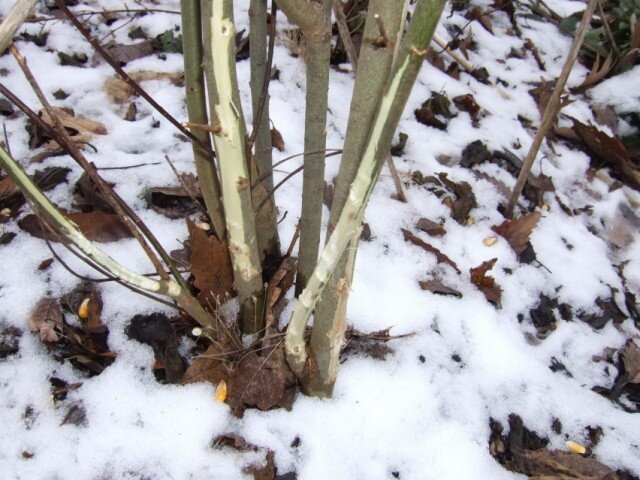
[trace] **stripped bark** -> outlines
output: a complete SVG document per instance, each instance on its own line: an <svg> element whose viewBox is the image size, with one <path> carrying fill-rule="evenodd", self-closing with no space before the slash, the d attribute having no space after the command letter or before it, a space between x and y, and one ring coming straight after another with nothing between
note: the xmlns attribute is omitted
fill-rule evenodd
<svg viewBox="0 0 640 480"><path fill-rule="evenodd" d="M235 66L235 29L233 19L233 5L231 0L202 0L205 53L205 68L212 121L221 126L221 132L213 137L219 164L223 202L225 213L227 233L234 272L234 286L237 292L241 310L240 315L242 333L254 333L262 329L263 302L264 298L261 269L256 238L254 211L251 198L250 179L247 157L246 129L240 101Z"/></svg>
<svg viewBox="0 0 640 480"><path fill-rule="evenodd" d="M13 36L17 30L24 22L37 2L37 0L18 0L0 24L0 55L2 55L10 44L11 44Z"/></svg>
<svg viewBox="0 0 640 480"><path fill-rule="evenodd" d="M399 36L402 32L406 2L390 2L386 0L370 0L351 106L343 153L331 208L327 238L329 238L346 202L350 186L354 179L362 158L371 126L390 73ZM337 367L334 363L337 359L335 351L322 347L328 340L339 349L346 326L346 307L352 278L359 238L359 234L352 239L348 252L343 254L315 310L314 325L311 342L318 370L315 380L314 390L326 390L327 397L331 395ZM383 23L388 38L386 45L378 42L380 35L378 23ZM388 150L378 153L376 161L381 162L387 158Z"/></svg>
<svg viewBox="0 0 640 480"><path fill-rule="evenodd" d="M189 122L198 125L208 125L204 77L204 73L202 69L203 54L201 20L201 12L199 0L181 0L182 28L186 97ZM221 189L217 171L212 153L209 132L201 130L192 129L192 133L197 137L200 142L209 146L208 151L200 147L196 143L192 144L197 173L206 208L216 234L221 241L225 241L226 231L223 206L221 200Z"/></svg>
<svg viewBox="0 0 640 480"><path fill-rule="evenodd" d="M31 178L27 176L14 159L9 156L4 149L0 148L0 165L12 180L21 190L25 196L44 218L50 226L66 240L74 245L89 259L110 274L126 284L147 292L167 296L173 299L204 328L206 334L211 338L215 338L216 334L214 321L191 294L180 286L175 280L165 279L156 280L128 269L114 260L84 236L77 226L59 211L38 188Z"/></svg>
<svg viewBox="0 0 640 480"><path fill-rule="evenodd" d="M320 351L334 354L329 363L332 369L324 382L319 382L318 377L317 346L307 350L304 337L307 322L344 251L360 228L365 209L384 162L384 155L389 150L393 136L416 78L423 62L432 36L443 9L445 0L418 0L412 18L410 26L392 70L392 74L386 85L368 137L360 165L339 218L306 288L300 296L291 318L285 340L285 345L288 363L301 382L306 394L324 397L331 395L338 365L337 357L343 339L331 334L334 330L331 325L325 328L324 340L318 343Z"/></svg>

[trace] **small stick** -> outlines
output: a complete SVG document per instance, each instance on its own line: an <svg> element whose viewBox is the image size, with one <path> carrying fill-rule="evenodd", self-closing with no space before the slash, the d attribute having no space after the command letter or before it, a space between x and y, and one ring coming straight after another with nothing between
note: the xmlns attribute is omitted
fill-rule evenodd
<svg viewBox="0 0 640 480"><path fill-rule="evenodd" d="M296 243L297 243L300 233L300 222L298 221L297 225L288 248L285 254L285 257L289 257L291 256Z"/></svg>
<svg viewBox="0 0 640 480"><path fill-rule="evenodd" d="M455 61L459 64L469 73L475 72L473 65L469 62L462 56L453 51L448 47L446 42L441 38L434 33L432 40L440 47Z"/></svg>
<svg viewBox="0 0 640 480"><path fill-rule="evenodd" d="M327 152L331 152L325 155L325 159L342 153L342 149L326 149L321 151L309 152L304 152L287 157L273 164L271 168L262 174L251 186L252 189L256 187L260 183L267 178L274 169L278 166L292 159L302 156L306 154L318 154Z"/></svg>
<svg viewBox="0 0 640 480"><path fill-rule="evenodd" d="M344 46L350 63L354 72L356 72L358 56L348 28L346 17L340 0L333 0L332 8L335 15L340 37Z"/></svg>
<svg viewBox="0 0 640 480"><path fill-rule="evenodd" d="M387 154L386 158L386 162L389 168L396 190L396 199L401 202L405 203L407 202L403 187L397 170L395 164L391 155Z"/></svg>
<svg viewBox="0 0 640 480"><path fill-rule="evenodd" d="M73 13L68 9L63 0L56 0L56 4L67 16L74 25L93 47L118 74L123 80L141 96L159 113L195 144L211 155L215 155L210 147L196 137L161 106L134 80L124 71L117 61L104 49L93 35L87 30Z"/></svg>
<svg viewBox="0 0 640 480"><path fill-rule="evenodd" d="M599 0L590 0L575 36L568 55L544 113L541 124L536 133L529 151L523 163L523 165L509 201L505 210L505 217L509 219L513 217L514 210L520 195L524 186L542 142L555 120L560 107L560 98L567 80L580 50L589 26L591 19Z"/></svg>
<svg viewBox="0 0 640 480"><path fill-rule="evenodd" d="M9 155L12 156L12 154L10 146L7 132L6 123L3 123L3 131L6 149Z"/></svg>
<svg viewBox="0 0 640 480"><path fill-rule="evenodd" d="M379 14L374 14L374 18L377 24L380 35L375 41L376 46L383 47L389 45L389 38L388 36L382 20Z"/></svg>
<svg viewBox="0 0 640 480"><path fill-rule="evenodd" d="M216 135L221 133L222 129L220 125L205 125L196 123L186 122L182 122L182 126L191 130L198 130L208 132Z"/></svg>

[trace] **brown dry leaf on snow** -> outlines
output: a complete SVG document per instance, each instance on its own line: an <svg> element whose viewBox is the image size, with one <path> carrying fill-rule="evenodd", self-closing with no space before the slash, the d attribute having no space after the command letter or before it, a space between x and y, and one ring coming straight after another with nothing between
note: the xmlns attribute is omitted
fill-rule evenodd
<svg viewBox="0 0 640 480"><path fill-rule="evenodd" d="M502 289L495 283L495 279L492 277L487 275L487 272L492 269L498 259L494 257L494 259L484 262L480 266L470 269L471 281L485 296L488 301L498 306L500 305Z"/></svg>
<svg viewBox="0 0 640 480"><path fill-rule="evenodd" d="M431 236L436 237L445 235L446 231L442 225L438 223L432 221L426 218L420 218L416 224L416 228L426 233Z"/></svg>
<svg viewBox="0 0 640 480"><path fill-rule="evenodd" d="M519 257L526 248L532 231L536 226L541 216L540 212L534 212L513 220L506 220L501 224L497 226L493 226L492 230L506 239L513 250Z"/></svg>
<svg viewBox="0 0 640 480"><path fill-rule="evenodd" d="M573 130L591 152L599 160L603 161L608 167L612 167L622 182L635 189L640 191L640 171L634 167L630 158L627 148L616 138L610 136L593 126L589 126L582 123L573 117Z"/></svg>
<svg viewBox="0 0 640 480"><path fill-rule="evenodd" d="M448 179L446 173L439 173L438 177L443 184L451 191L452 191L457 198L450 204L452 218L457 221L460 225L466 225L470 211L477 206L476 198L473 192L472 188L468 182L462 181L457 183Z"/></svg>
<svg viewBox="0 0 640 480"><path fill-rule="evenodd" d="M101 243L106 243L115 242L125 238L132 238L131 232L123 222L117 215L95 211L93 212L81 212L71 213L66 216L74 223L75 223L87 239ZM39 219L35 214L29 214L17 223L19 226L33 236L55 242L60 241L60 237L43 228Z"/></svg>
<svg viewBox="0 0 640 480"><path fill-rule="evenodd" d="M125 103L134 93L134 89L120 78L113 77L106 80L105 85L105 90L110 99L114 103ZM167 80L174 85L181 85L185 79L181 73L173 72L159 72L142 70L128 73L135 82L140 83L155 80Z"/></svg>
<svg viewBox="0 0 640 480"><path fill-rule="evenodd" d="M187 218L188 231L190 235L191 265L191 273L195 276L194 286L200 290L198 298L205 307L215 309L219 302L223 302L226 296L233 293L233 270L228 246L220 241L214 236L210 236L193 222Z"/></svg>
<svg viewBox="0 0 640 480"><path fill-rule="evenodd" d="M429 280L427 281L419 281L419 284L422 290L429 291L435 294L453 296L460 298L463 296L459 291L445 285L439 280Z"/></svg>
<svg viewBox="0 0 640 480"><path fill-rule="evenodd" d="M211 344L204 354L196 358L187 369L182 380L182 384L202 382L208 382L216 386L221 381L229 382L229 373L222 361L224 353L219 344Z"/></svg>
<svg viewBox="0 0 640 480"><path fill-rule="evenodd" d="M600 63L600 57L598 54L590 72L585 79L582 84L578 86L575 90L585 90L595 85L605 78L611 71L613 67L613 57L611 52L601 65Z"/></svg>
<svg viewBox="0 0 640 480"><path fill-rule="evenodd" d="M28 320L28 325L31 332L38 334L41 341L53 343L60 340L60 334L55 331L55 327L62 328L63 322L63 314L56 300L49 298L43 298L35 306Z"/></svg>
<svg viewBox="0 0 640 480"><path fill-rule="evenodd" d="M270 132L271 132L271 139L272 147L275 147L278 151L283 152L285 149L285 143L281 134L280 131L275 128L272 128Z"/></svg>
<svg viewBox="0 0 640 480"><path fill-rule="evenodd" d="M71 112L59 107L52 107L60 122L67 131L71 131L70 135L72 140L76 143L85 143L90 141L94 134L105 135L109 132L102 123L83 118L77 117ZM54 127L54 122L44 108L38 112L44 122L53 127ZM46 148L55 149L59 148L58 142L51 140L45 144Z"/></svg>
<svg viewBox="0 0 640 480"><path fill-rule="evenodd" d="M4 199L12 196L16 194L20 193L20 190L16 184L8 177L4 177L0 182L0 202Z"/></svg>
<svg viewBox="0 0 640 480"><path fill-rule="evenodd" d="M617 480L618 478L611 469L593 459L576 454L557 450L524 450L520 456L522 460L523 470L521 473L528 475L531 479L542 480Z"/></svg>
<svg viewBox="0 0 640 480"><path fill-rule="evenodd" d="M405 229L401 229L404 236L405 241L408 241L413 244L420 247L426 251L435 255L438 263L443 263L449 265L459 274L461 273L456 263L438 249L425 242L421 239L409 231Z"/></svg>
<svg viewBox="0 0 640 480"><path fill-rule="evenodd" d="M626 346L622 354L625 369L628 375L628 382L637 384L640 383L640 348L632 339Z"/></svg>

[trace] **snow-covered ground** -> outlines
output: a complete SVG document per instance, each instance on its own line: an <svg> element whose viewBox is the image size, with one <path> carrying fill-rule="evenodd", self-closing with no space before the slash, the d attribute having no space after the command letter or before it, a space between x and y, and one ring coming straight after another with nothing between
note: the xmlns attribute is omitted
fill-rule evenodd
<svg viewBox="0 0 640 480"><path fill-rule="evenodd" d="M352 354L341 367L333 400L319 400L298 394L291 412L247 410L242 420L233 416L228 406L214 401L213 384L163 385L154 380L152 349L129 339L123 330L133 315L164 308L109 282L101 286L110 349L119 356L102 374L87 378L68 363L58 363L26 325L29 312L43 295L58 298L78 283L57 261L43 272L37 266L52 256L43 241L23 232L13 219L0 228L18 235L0 250L0 329L12 326L23 329L18 352L0 361L0 479L221 479L250 478L243 468L264 458L264 453L211 447L214 437L235 432L254 445L274 451L278 473L296 472L298 479L504 479L522 477L506 470L489 453L490 417L507 426L509 413L519 414L527 428L550 440L549 448L564 449L567 439L589 445L587 427L601 427L603 434L592 453L602 464L640 476L640 418L591 389L612 386L617 375L616 366L591 359L609 348L619 350L639 332L631 319L595 330L576 316L601 313L595 299L613 297L626 315L622 281L614 266L624 264L628 292L640 294L640 243L638 229L622 212L638 213L625 196L639 197L628 186L612 191L601 179L588 177L589 156L561 141L543 145L533 172L551 176L557 192L544 194L548 207L530 238L539 263L521 264L504 237L489 247L483 242L504 219L496 207L508 199L492 183L473 174L480 171L512 187L516 179L496 164L486 163L470 169L457 165L463 148L480 139L490 151L508 149L523 159L536 131L522 125L519 115L539 125L538 105L528 92L541 77L552 81L559 74L571 41L552 24L519 18L524 37L532 38L547 68L542 72L529 52L523 59L508 57L512 48L521 49L523 40L505 33L511 26L506 13L492 12L493 35L474 22L475 52L469 51L469 62L488 71L492 85L484 85L463 72L458 81L425 62L398 129L410 135L404 154L395 161L406 186L407 204L391 199L396 190L385 168L365 216L373 237L360 245L348 313L349 323L365 333L393 326L390 334L416 333L388 343L394 351L385 361ZM103 85L114 73L103 61L88 69L60 65L56 51L94 55L90 45L67 21L25 24L21 32L49 31L47 49L22 41L17 44L49 98L60 88L71 94L54 104L73 108L76 115L104 123L110 133L91 139L98 151L87 155L99 168L157 162L163 163L129 170L106 170L101 173L148 224L168 250L178 249L187 235L185 223L148 210L143 194L150 187L179 183L162 158L168 154L179 171L195 172L190 145L178 137L174 128L139 98L137 121L123 121L125 107L112 104ZM304 117L304 60L292 57L281 36L273 60L281 75L271 83L271 119L284 138L286 151L274 153L274 161L303 151ZM640 109L640 66L573 98L562 112L587 124L595 121L591 107L602 104L628 113ZM69 156L48 158L43 165L30 165L25 116L4 120L13 156L30 172L51 165L73 169L67 181L47 194L60 207L71 208L73 187L82 172ZM458 225L440 198L411 180L417 170L425 176L444 171L450 180L470 182L477 199L472 225ZM433 91L452 97L471 93L484 112L475 128L467 112L457 112L444 131L417 123L414 113ZM327 148L341 148L346 127L353 76L331 69ZM536 307L542 294L572 306L573 321L557 320L556 329L540 340L527 312ZM288 214L279 226L284 245L292 237L300 212L301 176L296 176L275 193L280 215ZM502 308L495 308L469 280L469 269L495 257L498 261L489 273L502 289ZM148 92L179 120L187 119L183 88L158 80L144 85ZM41 107L10 54L0 58L1 81L36 111ZM153 12L114 32L116 41L127 43L129 28L139 24L152 37L180 24L179 15ZM102 245L107 252L138 272L151 270L135 239ZM128 63L127 70L182 71L182 55L169 53L164 60L153 55ZM456 261L462 275L404 239L401 229L408 229ZM52 402L50 377L83 383L62 401ZM237 63L245 116L250 119L249 61ZM418 282L435 278L460 292L463 297L440 296L421 289ZM414 228L421 216L443 224L447 235L432 238ZM447 25L465 26L466 18L447 7L437 34L449 40ZM81 425L61 424L70 407L82 402L87 420ZM90 0L75 9L118 9L125 5L117 0ZM583 9L584 2L548 1L561 15ZM248 0L235 2L238 29L248 28ZM577 63L567 84L578 86L589 71ZM128 21L126 17L108 27L94 16L98 38ZM177 0L142 2L143 6L179 10ZM276 182L302 163L296 158L276 170ZM339 157L327 158L326 178L329 182L338 172ZM60 252L73 268L88 275L91 271L64 251ZM555 197L571 209L587 209L568 217ZM620 249L611 238L622 230L626 239ZM6 14L13 2L0 1L0 14ZM567 370L551 370L552 358ZM489 2L473 2L489 10ZM551 428L557 418L562 431ZM38 14L48 13L39 3Z"/></svg>

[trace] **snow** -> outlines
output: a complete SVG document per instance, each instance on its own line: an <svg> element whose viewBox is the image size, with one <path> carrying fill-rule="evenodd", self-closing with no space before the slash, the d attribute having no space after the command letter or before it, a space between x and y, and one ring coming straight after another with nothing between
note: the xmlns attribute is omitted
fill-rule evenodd
<svg viewBox="0 0 640 480"><path fill-rule="evenodd" d="M251 478L242 468L263 460L264 454L211 448L214 437L234 432L259 447L274 451L279 474L295 471L298 479L387 479L396 474L403 479L522 478L499 465L489 454L489 418L507 425L508 414L516 412L528 428L549 439L551 448L565 449L566 439L588 444L586 427L602 426L604 434L593 455L604 464L640 475L639 419L590 389L596 386L611 387L617 373L615 367L591 359L609 347L617 350L638 332L631 320L596 331L582 321L557 321L557 328L541 341L526 314L543 294L571 304L575 312L598 313L595 298L608 298L612 288L622 291L622 283L613 265L628 261L624 271L630 292L640 293L640 246L638 229L629 228L626 248L616 249L589 228L612 233L631 192L628 188L612 192L597 178L587 184L588 156L557 142L554 152L544 143L532 173L551 175L560 200L571 209L592 205L592 213L567 217L553 196L544 197L549 207L530 238L540 264L522 265L502 236L492 248L482 243L503 220L496 207L507 200L494 186L457 165L463 147L480 138L490 150L508 149L523 158L536 132L520 124L519 115L539 124L539 109L528 92L541 77L551 81L559 74L571 41L553 26L532 20L522 21L523 37L531 37L548 69L543 73L528 52L523 60L506 57L511 49L522 47L520 39L503 34L511 25L502 12L492 14L495 37L474 22L473 30L478 49L468 59L475 66L486 66L494 85L483 85L463 72L457 81L425 62L398 129L410 135L404 155L394 160L405 182L415 170L428 175L444 171L452 181L469 181L478 200L472 226L457 225L439 199L417 184L406 187L408 203L393 201L394 185L385 168L364 217L371 227L373 239L360 245L348 311L349 323L364 333L393 326L391 334L415 334L389 343L395 352L384 361L353 355L342 365L332 400L319 400L298 394L291 412L248 410L241 420L233 417L227 405L215 402L213 385L164 386L154 379L152 349L129 339L123 330L134 314L171 310L108 282L101 285L110 348L119 356L102 374L88 379L67 363L58 363L35 336L24 331L18 353L0 361L0 477L8 479L168 479ZM100 61L94 68L60 67L55 50L93 55L91 48L71 25L57 21L45 24L52 52L22 41L17 43L47 95L61 88L71 95L55 104L74 108L77 115L104 123L110 133L91 140L99 152L87 155L99 168L161 162L139 168L101 172L150 227L167 250L179 248L187 234L184 222L168 219L146 208L145 189L178 182L163 159L168 154L179 171L194 172L190 145L179 139L174 128L137 97L138 121L122 121L125 107L111 104L102 86L114 73ZM36 267L51 255L43 242L27 235L11 220L0 229L19 234L10 244L0 247L0 325L26 329L27 314L42 296L60 297L78 282L57 261L43 273ZM280 69L280 80L271 82L271 119L285 140L285 152L274 151L274 161L303 151L304 127L304 60L290 57L285 40L278 39L274 63ZM587 95L571 95L573 103L562 111L584 122L594 121L589 104L611 105L620 113L639 111L638 86L639 66L590 89ZM476 129L464 111L450 121L446 132L419 124L412 113L435 90L451 97L471 92L484 112ZM59 206L71 208L73 185L82 172L68 157L49 158L43 165L30 165L24 115L5 121L12 153L30 173L47 165L72 168L68 181L46 194ZM331 70L327 148L341 148L348 118L353 75ZM294 177L274 194L280 209L282 244L287 246L300 214L301 176ZM499 259L490 273L503 290L502 308L497 310L469 280L469 269L493 258ZM158 81L145 83L146 90L177 119L187 117L182 88ZM129 268L145 273L152 269L134 239L100 246ZM0 68L9 72L0 80L34 109L39 104L10 55L0 57ZM126 70L181 71L182 56L168 53L165 60L152 55L127 64ZM403 239L400 228L409 229L456 261L462 275ZM155 12L133 22L154 36L180 24L179 16ZM418 281L436 277L462 293L462 299L435 295L420 289ZM50 377L84 383L63 401L51 402ZM237 64L244 114L250 119L249 62ZM446 236L435 239L415 230L415 223L422 217L444 222ZM60 425L70 407L80 403L86 411L86 425ZM560 15L583 9L582 1L548 1ZM512 187L516 180L495 165L476 167ZM464 25L467 21L458 12L448 19L448 6L437 34L450 39L444 24ZM238 30L248 27L247 0L235 2ZM79 274L96 274L58 246L57 250ZM89 1L78 9L123 8L115 0ZM298 157L276 169L275 183L303 162ZM588 70L576 63L568 86L580 85ZM325 178L329 181L338 173L339 157L328 158ZM108 28L94 17L98 38L124 23L123 19ZM572 376L549 370L552 357L562 362ZM114 32L115 41L128 42L126 26ZM164 0L160 8L179 10L179 1ZM561 435L551 429L554 418L562 422ZM39 32L39 23L25 25L22 31ZM444 166L436 158L442 154L453 158ZM280 320L285 325L291 304Z"/></svg>

